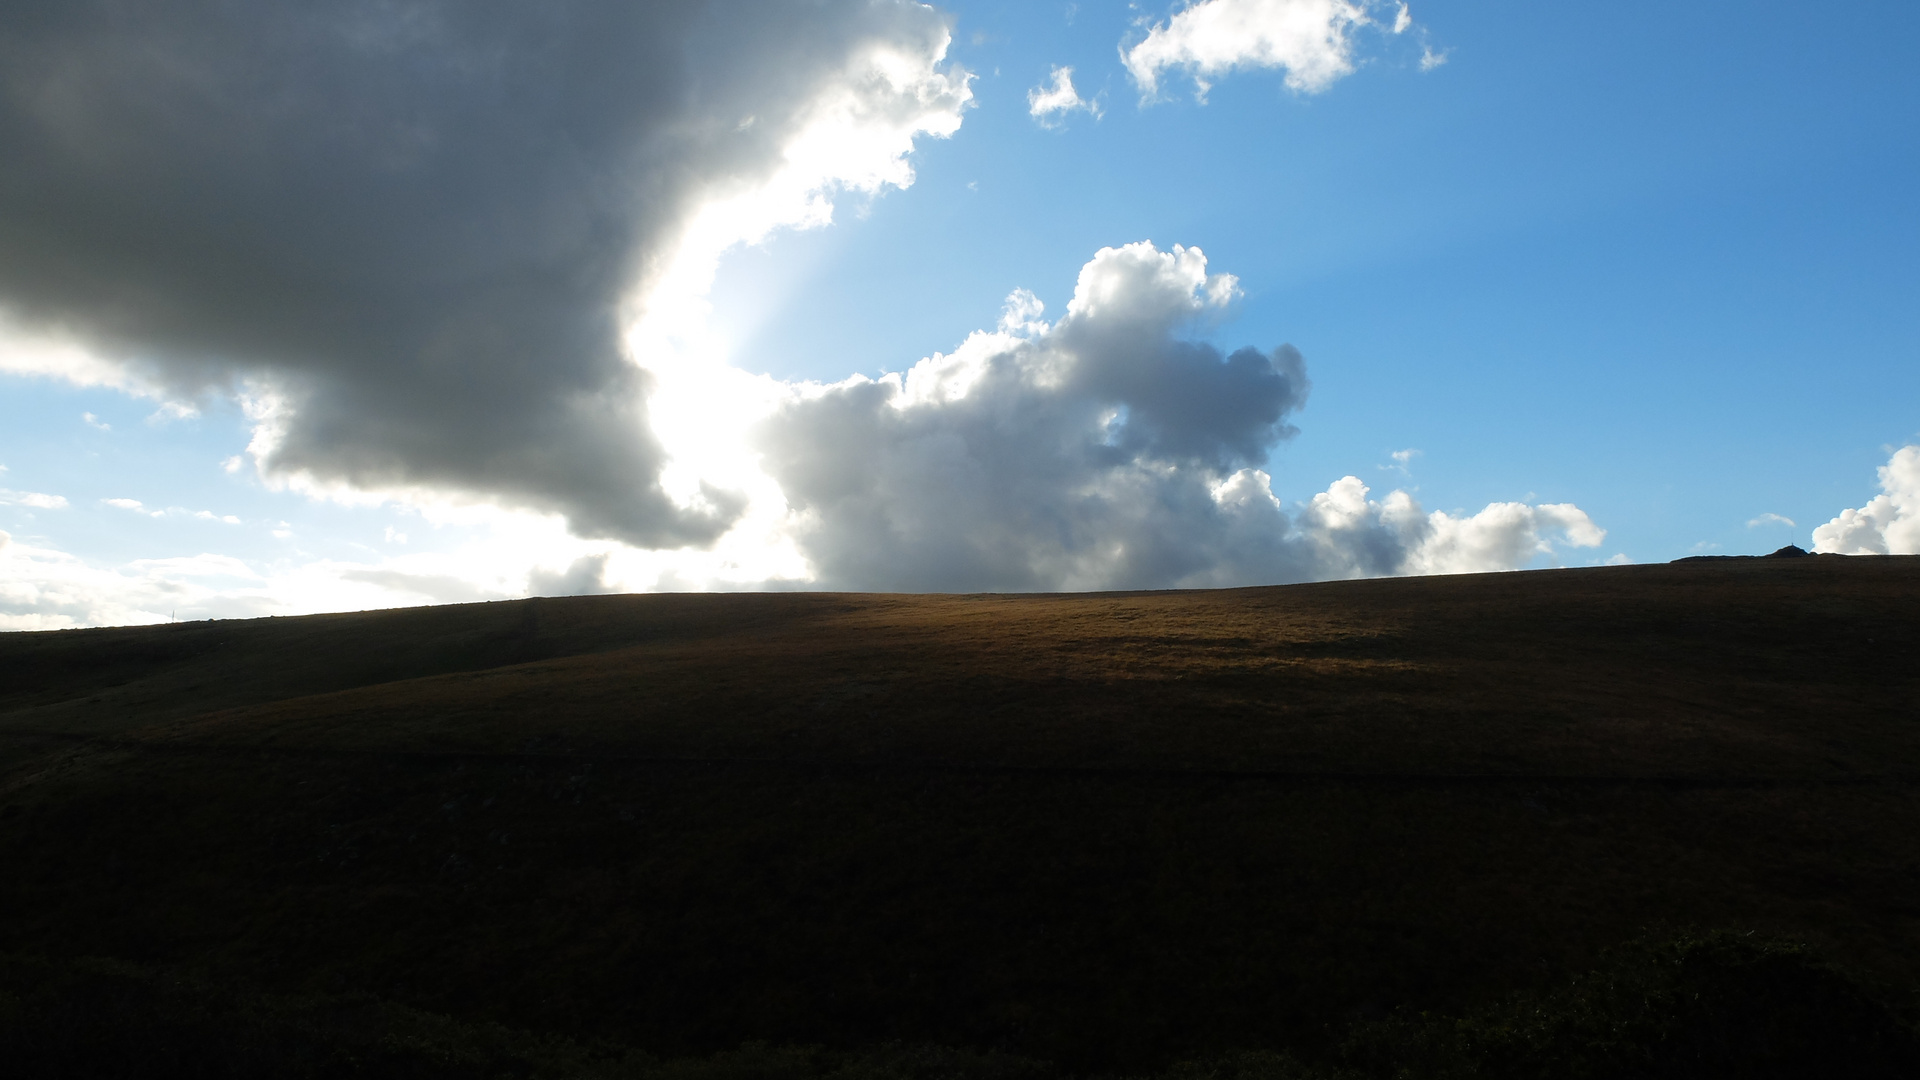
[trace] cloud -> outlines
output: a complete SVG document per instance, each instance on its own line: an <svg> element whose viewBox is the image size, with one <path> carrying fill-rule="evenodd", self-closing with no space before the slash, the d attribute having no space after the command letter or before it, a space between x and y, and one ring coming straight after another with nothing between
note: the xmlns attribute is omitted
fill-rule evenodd
<svg viewBox="0 0 1920 1080"><path fill-rule="evenodd" d="M38 630L85 626L138 624L164 621L177 612L212 602L222 615L268 614L250 603L249 591L259 586L259 576L239 561L213 554L181 559L142 560L114 569L101 568L58 550L17 542L0 547L0 630Z"/></svg>
<svg viewBox="0 0 1920 1080"><path fill-rule="evenodd" d="M1299 93L1318 93L1354 70L1352 30L1370 23L1368 4L1337 0L1202 0L1175 14L1168 22L1153 25L1145 38L1121 54L1126 67L1146 99L1158 95L1160 75L1172 69L1186 70L1193 78L1202 98L1216 77L1241 68L1284 68L1286 86Z"/></svg>
<svg viewBox="0 0 1920 1080"><path fill-rule="evenodd" d="M101 500L107 506L144 514L155 519L170 517L188 517L201 520L216 521L228 524L242 524L242 519L233 515L220 515L207 510L192 511L181 507L169 507L165 509L150 510L141 501L128 498L109 498Z"/></svg>
<svg viewBox="0 0 1920 1080"><path fill-rule="evenodd" d="M1843 510L1837 517L1813 530L1812 539L1815 552L1846 554L1920 554L1920 445L1908 445L1893 454L1888 463L1877 470L1882 493L1860 508Z"/></svg>
<svg viewBox="0 0 1920 1080"><path fill-rule="evenodd" d="M1404 476L1411 476L1410 466L1413 460L1421 455L1422 451L1415 448L1408 448L1391 452L1389 456L1395 464L1388 466L1380 466L1381 469L1395 471Z"/></svg>
<svg viewBox="0 0 1920 1080"><path fill-rule="evenodd" d="M1430 72L1447 63L1450 50L1435 51L1429 46L1423 46L1422 54L1418 63L1419 70L1423 72Z"/></svg>
<svg viewBox="0 0 1920 1080"><path fill-rule="evenodd" d="M1073 67L1053 67L1051 75L1052 85L1036 87L1027 92L1031 116L1044 127L1056 127L1063 123L1066 115L1080 110L1098 117L1101 113L1097 102L1082 100L1072 83Z"/></svg>
<svg viewBox="0 0 1920 1080"><path fill-rule="evenodd" d="M172 392L150 366L133 357L117 361L105 359L60 326L23 322L18 314L9 310L6 294L0 290L0 374L32 378L55 378L83 388L102 387L144 398L166 402ZM5 190L4 178L0 178L0 190Z"/></svg>
<svg viewBox="0 0 1920 1080"><path fill-rule="evenodd" d="M1100 250L1083 268L1063 318L1048 325L1039 299L1022 290L1011 296L999 328L975 333L950 355L936 354L903 373L801 388L759 428L758 445L791 510L790 532L822 587L885 590L1060 590L1232 585L1389 574L1473 572L1521 567L1560 544L1595 547L1605 533L1572 504L1496 503L1471 516L1425 511L1404 491L1376 501L1358 478L1346 476L1293 513L1275 496L1263 464L1308 396L1304 359L1292 346L1223 352L1193 337L1238 294L1231 275L1210 274L1200 249L1136 244Z"/></svg>
<svg viewBox="0 0 1920 1080"><path fill-rule="evenodd" d="M501 527L454 546L362 563L325 559L252 562L214 552L104 564L37 543L0 543L0 630L28 630L221 618L243 618L523 597L528 565L586 543L568 536L558 518L545 519L531 529L521 520L493 510Z"/></svg>
<svg viewBox="0 0 1920 1080"><path fill-rule="evenodd" d="M1782 525L1794 527L1796 523L1791 519L1776 513L1766 512L1746 522L1748 528L1753 528L1772 525Z"/></svg>
<svg viewBox="0 0 1920 1080"><path fill-rule="evenodd" d="M267 477L314 491L437 492L564 516L575 533L664 548L710 543L739 516L743 496L696 481L674 488L665 477L676 450L652 422L679 365L667 332L634 336L634 323L688 311L721 251L779 228L829 221L834 193L907 186L914 138L952 133L970 99L969 74L944 62L949 22L930 8L900 0L834 0L800 7L771 0L731 0L705 5L566 0L537 4L352 1L319 7L282 0L236 5L78 0L0 29L0 370L106 385L180 404L217 393L242 396L256 427L251 451Z"/></svg>
<svg viewBox="0 0 1920 1080"><path fill-rule="evenodd" d="M563 571L555 572L537 568L530 573L527 590L529 595L551 596L598 595L620 591L605 580L609 557L605 552L595 555L583 556L573 562Z"/></svg>
<svg viewBox="0 0 1920 1080"><path fill-rule="evenodd" d="M68 500L63 496L45 493L16 491L0 488L0 505L12 505L38 509L66 509L69 505Z"/></svg>
<svg viewBox="0 0 1920 1080"><path fill-rule="evenodd" d="M1314 496L1293 520L1288 521L1264 474L1243 481L1249 494L1242 504L1266 522L1265 560L1279 571L1282 581L1412 574L1476 573L1516 569L1528 565L1535 557L1552 553L1556 541L1570 547L1598 547L1606 533L1573 504L1493 503L1471 516L1425 511L1411 494L1397 489L1378 501L1370 498L1370 489L1356 477L1346 476Z"/></svg>
<svg viewBox="0 0 1920 1080"><path fill-rule="evenodd" d="M1200 249L1140 243L1100 250L1081 270L1063 315L1051 323L1037 295L1015 290L998 325L892 376L795 385L735 372L714 386L743 395L717 404L736 425L757 473L739 519L710 549L648 550L571 535L562 515L431 500L414 507L410 550L365 562L301 561L294 548L272 561L243 562L214 554L104 566L47 548L14 543L0 554L0 626L24 628L296 613L526 595L662 589L819 587L915 590L1043 590L1241 585L1344 577L1514 569L1600 542L1605 533L1572 504L1495 503L1477 512L1428 511L1407 491L1376 494L1352 475L1295 504L1276 496L1268 457L1290 436L1309 390L1304 358L1289 345L1224 351L1206 341L1240 295L1235 277L1212 271ZM104 506L157 517L217 518L211 511L151 508L134 498L112 498Z"/></svg>
<svg viewBox="0 0 1920 1080"><path fill-rule="evenodd" d="M500 598L500 594L478 586L472 582L452 575L410 573L389 569L350 569L339 572L340 580L373 585L403 596L416 597L433 604L467 603Z"/></svg>
<svg viewBox="0 0 1920 1080"><path fill-rule="evenodd" d="M1407 556L1392 572L1423 574L1470 573L1508 570L1527 565L1535 556L1552 554L1556 540L1570 547L1598 547L1607 535L1585 513L1571 503L1530 505L1518 502L1493 503L1470 517L1455 517L1439 510L1427 515L1424 523L1414 522L1420 507L1408 496L1405 514L1396 512L1392 503L1405 492L1394 492L1382 503L1381 518L1398 528L1402 519L1415 524L1401 532Z"/></svg>
<svg viewBox="0 0 1920 1080"><path fill-rule="evenodd" d="M198 408L192 404L180 401L166 401L146 418L148 423L157 425L179 420L196 419L200 414ZM105 429L105 425L100 426Z"/></svg>

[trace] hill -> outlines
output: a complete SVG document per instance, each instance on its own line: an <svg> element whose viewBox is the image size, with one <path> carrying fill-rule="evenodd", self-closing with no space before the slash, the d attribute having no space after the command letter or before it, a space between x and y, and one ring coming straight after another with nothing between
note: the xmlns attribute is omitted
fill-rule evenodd
<svg viewBox="0 0 1920 1080"><path fill-rule="evenodd" d="M899 1042L1001 1052L1081 1071L1151 1071L1183 1058L1250 1049L1323 1056L1351 1030L1425 1012L1470 1016L1522 995L1553 995L1630 943L1722 930L1805 944L1896 1014L1912 1008L1920 963L1920 558L1744 560L1196 592L1038 596L768 594L580 597L297 618L0 635L0 952L41 975L75 962L303 1001L355 996L414 1013L686 1056L765 1042L850 1049Z"/></svg>

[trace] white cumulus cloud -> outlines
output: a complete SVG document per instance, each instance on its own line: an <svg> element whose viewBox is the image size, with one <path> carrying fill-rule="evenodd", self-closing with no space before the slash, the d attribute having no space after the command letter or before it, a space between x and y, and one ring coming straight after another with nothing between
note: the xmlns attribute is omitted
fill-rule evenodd
<svg viewBox="0 0 1920 1080"><path fill-rule="evenodd" d="M1470 516L1425 511L1410 493L1396 489L1377 501L1359 478L1348 475L1314 496L1293 520L1284 519L1279 502L1270 498L1269 532L1278 543L1272 556L1289 562L1286 579L1343 578L1405 574L1438 574L1501 571L1526 566L1538 556L1553 553L1556 541L1570 547L1598 547L1606 533L1572 504L1495 503ZM1268 484L1263 473L1259 485L1264 490Z"/></svg>
<svg viewBox="0 0 1920 1080"><path fill-rule="evenodd" d="M1886 465L1879 467L1878 474L1882 493L1858 509L1846 509L1829 522L1814 529L1812 539L1816 552L1857 555L1866 554L1920 554L1920 445L1908 445L1894 453Z"/></svg>
<svg viewBox="0 0 1920 1080"><path fill-rule="evenodd" d="M1301 93L1317 93L1354 70L1352 31L1370 22L1367 4L1338 0L1202 0L1175 14L1169 21L1153 25L1145 38L1123 53L1123 62L1146 98L1156 96L1162 74L1174 69L1189 71L1203 97L1212 79L1239 68L1284 68L1286 86Z"/></svg>
<svg viewBox="0 0 1920 1080"><path fill-rule="evenodd" d="M1211 274L1198 248L1162 250L1144 242L1102 250L1083 268L1064 316L1050 325L1032 293L1015 292L998 329L976 332L951 354L937 354L898 374L799 388L758 430L759 446L791 509L790 531L820 586L864 589L1053 590L1232 585L1391 574L1472 572L1523 567L1556 546L1595 547L1605 533L1572 504L1495 503L1470 516L1426 511L1405 491L1374 500L1361 480L1347 476L1293 512L1274 494L1265 463L1272 446L1295 432L1289 420L1308 396L1304 359L1292 346L1223 352L1193 336L1239 292L1231 275Z"/></svg>

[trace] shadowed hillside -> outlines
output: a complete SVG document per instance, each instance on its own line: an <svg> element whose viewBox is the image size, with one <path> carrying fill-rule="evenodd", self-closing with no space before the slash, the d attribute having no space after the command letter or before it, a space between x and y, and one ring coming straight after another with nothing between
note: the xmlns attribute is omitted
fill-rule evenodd
<svg viewBox="0 0 1920 1080"><path fill-rule="evenodd" d="M56 966L78 959L284 995L375 995L386 1007L678 1054L703 1054L755 1040L836 1048L930 1042L1054 1061L1069 1069L1139 1071L1219 1052L1286 1048L1311 1059L1357 1029L1427 1010L1466 1015L1518 994L1552 994L1624 942L1706 929L1805 942L1898 1011L1911 1009L1920 968L1920 558L1748 560L1201 592L1055 596L734 595L586 597L285 619L0 636L0 953Z"/></svg>

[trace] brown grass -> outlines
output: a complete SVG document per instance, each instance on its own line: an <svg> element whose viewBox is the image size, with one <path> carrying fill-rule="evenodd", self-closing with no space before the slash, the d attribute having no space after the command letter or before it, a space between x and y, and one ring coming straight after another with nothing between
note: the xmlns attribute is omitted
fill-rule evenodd
<svg viewBox="0 0 1920 1080"><path fill-rule="evenodd" d="M293 990L366 989L424 1007L683 1050L761 1038L852 1043L899 1037L1014 1049L1090 1066L1313 1038L1328 1025L1398 1007L1457 1007L1561 977L1612 944L1662 926L1743 927L1800 937L1899 988L1920 985L1920 559L1805 558L1193 592L1082 596L753 595L573 598L284 620L0 636L0 950L100 955L186 966Z"/></svg>

